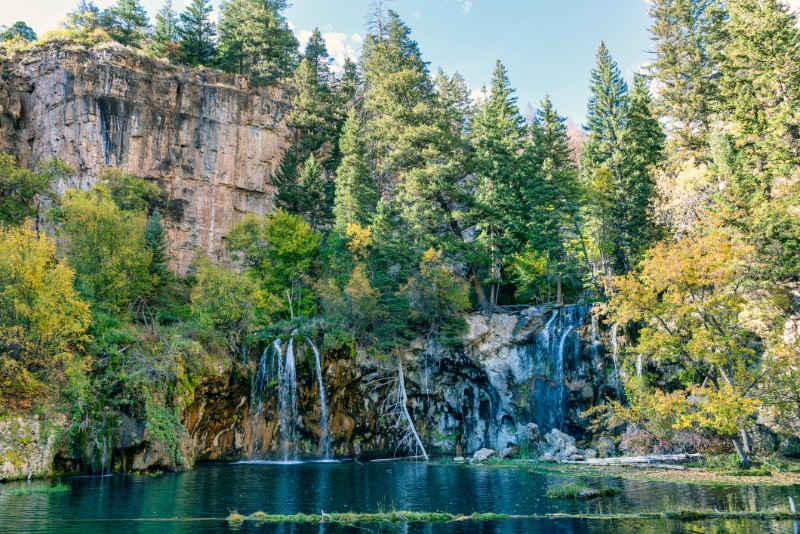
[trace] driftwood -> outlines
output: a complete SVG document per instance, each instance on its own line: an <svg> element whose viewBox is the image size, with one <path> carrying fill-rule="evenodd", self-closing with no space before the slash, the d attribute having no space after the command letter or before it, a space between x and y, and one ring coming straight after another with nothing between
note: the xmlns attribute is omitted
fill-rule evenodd
<svg viewBox="0 0 800 534"><path fill-rule="evenodd" d="M601 459L588 459L580 461L563 461L560 463L585 465L606 466L629 466L647 468L682 470L689 470L691 469L675 463L684 462L703 457L703 454L675 454L671 455L656 455L625 457L617 457Z"/></svg>

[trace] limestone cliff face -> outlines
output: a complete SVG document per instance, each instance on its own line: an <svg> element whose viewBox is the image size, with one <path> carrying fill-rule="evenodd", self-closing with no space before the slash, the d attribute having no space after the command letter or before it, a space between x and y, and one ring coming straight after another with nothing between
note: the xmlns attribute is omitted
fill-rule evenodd
<svg viewBox="0 0 800 534"><path fill-rule="evenodd" d="M224 256L224 239L228 228L248 212L263 214L272 210L274 189L270 179L280 163L289 135L286 123L287 97L280 88L255 85L249 78L207 71L180 69L155 60L144 58L112 45L90 49L61 45L50 45L0 60L0 149L15 154L27 166L56 157L75 169L76 175L58 186L59 190L92 187L105 166L115 166L158 183L163 191L174 266L184 273L198 246L213 256Z"/></svg>

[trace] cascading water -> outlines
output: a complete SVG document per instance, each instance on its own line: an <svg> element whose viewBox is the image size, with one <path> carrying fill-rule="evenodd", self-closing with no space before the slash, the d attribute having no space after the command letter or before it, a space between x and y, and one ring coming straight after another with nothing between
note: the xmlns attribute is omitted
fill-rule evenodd
<svg viewBox="0 0 800 534"><path fill-rule="evenodd" d="M297 413L297 395L296 362L294 350L294 331L288 342L284 358L278 358L278 397L281 443L281 450L285 461L296 457Z"/></svg>
<svg viewBox="0 0 800 534"><path fill-rule="evenodd" d="M251 420L250 424L253 438L252 457L258 458L264 441L264 400L269 389L277 382L277 402L279 441L279 450L283 460L287 461L296 459L298 451L298 424L299 420L298 405L297 366L295 347L296 332L293 332L284 348L281 338L277 338L264 351L259 362L255 379L252 386L250 405ZM314 354L320 405L320 428L321 432L320 453L325 460L330 457L329 417L319 350L310 339L304 340Z"/></svg>
<svg viewBox="0 0 800 534"><path fill-rule="evenodd" d="M542 431L548 431L554 428L563 429L566 413L565 366L565 356L568 346L573 348L573 353L577 353L579 349L580 337L577 332L584 322L588 309L587 305L574 305L555 309L542 330L535 339L534 348L536 361L548 362L552 370L549 381L539 381L535 388L535 421Z"/></svg>
<svg viewBox="0 0 800 534"><path fill-rule="evenodd" d="M323 459L329 459L331 446L328 425L329 420L327 404L323 377L321 368L320 353L318 348L311 340L307 339L307 343L314 353L315 359L315 368L317 377L319 394L320 408L320 419L321 441L320 451Z"/></svg>

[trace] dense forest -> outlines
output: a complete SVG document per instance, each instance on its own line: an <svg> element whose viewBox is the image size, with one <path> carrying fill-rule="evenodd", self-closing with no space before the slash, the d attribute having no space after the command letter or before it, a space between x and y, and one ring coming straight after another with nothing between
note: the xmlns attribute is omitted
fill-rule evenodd
<svg viewBox="0 0 800 534"><path fill-rule="evenodd" d="M245 361L273 337L298 330L321 341L325 351L345 355L359 353L389 363L419 336L446 345L459 345L469 311L490 314L532 304L595 303L604 324L628 340L620 353L625 387L587 415L587 424L595 433L630 437L651 450L685 442L734 449L745 466L753 459L752 428L764 420L788 435L800 433L800 339L786 327L800 290L800 30L796 16L780 0L653 0L650 5L653 58L648 68L626 81L607 46L600 42L594 69L586 75L591 91L584 129L571 128L546 95L530 114L521 113L509 72L499 60L480 96L473 99L462 75L429 68L406 22L379 1L371 12L360 58L335 65L318 30L302 51L284 16L286 0L224 0L215 24L209 0L193 0L179 15L169 0L151 21L138 0L121 0L104 11L82 0L58 28L39 37L22 21L2 30L0 48L6 56L51 42L93 47L115 42L140 54L189 68L215 69L286 87L291 96L291 143L276 174L267 178L276 186L275 212L263 218L249 214L227 234L228 258L209 258L202 250L185 278L171 272L162 191L149 181L109 167L92 190L52 194L52 183L74 171L56 160L23 169L10 153L0 157L0 411L29 410L47 402L69 407L74 431L96 424L107 405L139 413L153 432L174 445L179 412L203 374L222 362L229 367Z"/></svg>

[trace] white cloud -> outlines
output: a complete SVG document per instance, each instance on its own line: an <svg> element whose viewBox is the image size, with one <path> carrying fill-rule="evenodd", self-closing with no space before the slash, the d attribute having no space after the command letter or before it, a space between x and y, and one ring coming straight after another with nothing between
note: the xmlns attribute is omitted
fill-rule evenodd
<svg viewBox="0 0 800 534"><path fill-rule="evenodd" d="M467 14L470 12L473 6L473 1L471 0L462 0L462 13Z"/></svg>
<svg viewBox="0 0 800 534"><path fill-rule="evenodd" d="M786 0L786 2L793 11L800 11L800 0Z"/></svg>
<svg viewBox="0 0 800 534"><path fill-rule="evenodd" d="M343 32L327 31L322 33L329 55L333 58L335 62L332 67L334 71L340 72L344 63L346 58L353 59L356 55L356 50L364 39L357 32L349 36ZM300 44L300 49L303 50L308 42L313 32L309 30L300 30L296 32L296 36Z"/></svg>

